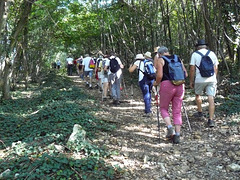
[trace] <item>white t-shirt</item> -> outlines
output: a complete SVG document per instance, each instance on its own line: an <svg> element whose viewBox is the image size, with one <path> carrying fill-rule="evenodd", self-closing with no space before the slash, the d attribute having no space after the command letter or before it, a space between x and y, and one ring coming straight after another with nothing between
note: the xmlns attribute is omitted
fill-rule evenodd
<svg viewBox="0 0 240 180"><path fill-rule="evenodd" d="M73 58L70 57L66 59L68 65L69 63L69 65L73 64Z"/></svg>
<svg viewBox="0 0 240 180"><path fill-rule="evenodd" d="M89 68L89 64L91 59L93 58L90 57L85 57L84 59L83 57L82 65L84 65L84 71L93 71L93 69Z"/></svg>
<svg viewBox="0 0 240 180"><path fill-rule="evenodd" d="M214 72L214 75L210 77L202 77L200 74L200 72L198 68L196 67L195 83L210 82L217 82L216 74ZM190 65L196 66L195 65L199 66L201 61L201 57L198 53L194 52L191 57ZM214 66L217 66L219 63L217 57L214 52L211 51L208 56L210 57L213 62ZM204 56L206 54L208 50L206 49L201 49L197 51L201 52Z"/></svg>
<svg viewBox="0 0 240 180"><path fill-rule="evenodd" d="M141 81L142 80L144 76L143 71L144 73L144 60L138 60L136 61L135 61L134 65L138 66L137 67L138 72L139 70L139 77L138 81Z"/></svg>

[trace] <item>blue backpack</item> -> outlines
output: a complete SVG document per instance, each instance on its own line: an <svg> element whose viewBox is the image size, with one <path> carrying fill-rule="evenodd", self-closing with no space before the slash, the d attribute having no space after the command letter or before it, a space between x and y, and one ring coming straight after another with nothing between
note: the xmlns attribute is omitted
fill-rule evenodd
<svg viewBox="0 0 240 180"><path fill-rule="evenodd" d="M147 79L151 80L155 80L156 78L156 70L151 60L144 59L146 60L142 61L144 62L144 71L142 71L139 67L139 71L141 71L144 75L145 77L146 75ZM141 60L140 64L142 62Z"/></svg>
<svg viewBox="0 0 240 180"><path fill-rule="evenodd" d="M197 51L194 51L197 53L202 56L201 61L199 66L195 65L199 70L202 77L210 77L214 75L214 66L213 62L209 56L208 56L210 52L210 51L209 49L205 55L204 56L201 52Z"/></svg>
<svg viewBox="0 0 240 180"><path fill-rule="evenodd" d="M181 61L178 60L178 56L176 55L175 54L173 59L169 59L168 57L164 56L162 56L163 59L168 62L169 77L171 81L174 85L178 85L177 86L182 84L185 83L185 73L183 69L183 65L182 65Z"/></svg>

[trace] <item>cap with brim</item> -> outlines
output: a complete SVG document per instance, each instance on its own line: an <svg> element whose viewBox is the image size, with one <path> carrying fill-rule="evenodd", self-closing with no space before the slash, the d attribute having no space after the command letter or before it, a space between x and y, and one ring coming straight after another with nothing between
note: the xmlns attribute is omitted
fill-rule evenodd
<svg viewBox="0 0 240 180"><path fill-rule="evenodd" d="M196 45L195 46L207 45L208 44L204 41L206 40L200 39L202 40L198 40Z"/></svg>

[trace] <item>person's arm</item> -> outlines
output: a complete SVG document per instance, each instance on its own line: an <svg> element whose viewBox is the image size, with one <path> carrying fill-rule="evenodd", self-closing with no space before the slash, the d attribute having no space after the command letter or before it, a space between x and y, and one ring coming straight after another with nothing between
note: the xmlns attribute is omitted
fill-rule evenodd
<svg viewBox="0 0 240 180"><path fill-rule="evenodd" d="M190 88L194 88L194 82L195 72L195 68L196 68L194 65L190 65Z"/></svg>
<svg viewBox="0 0 240 180"><path fill-rule="evenodd" d="M218 69L218 65L214 65L214 71L217 77Z"/></svg>
<svg viewBox="0 0 240 180"><path fill-rule="evenodd" d="M135 64L131 65L130 65L129 69L128 69L131 74L137 67L137 65Z"/></svg>
<svg viewBox="0 0 240 180"><path fill-rule="evenodd" d="M185 77L188 77L188 73L182 61L181 61L183 69L183 70L185 73Z"/></svg>
<svg viewBox="0 0 240 180"><path fill-rule="evenodd" d="M158 58L158 60L156 62L155 67L157 71L156 74L156 82L155 80L154 85L159 85L161 81L163 76L163 72L164 60L162 58Z"/></svg>
<svg viewBox="0 0 240 180"><path fill-rule="evenodd" d="M158 53L154 56L154 62L153 62L155 69L156 67L156 65L159 58L160 57Z"/></svg>
<svg viewBox="0 0 240 180"><path fill-rule="evenodd" d="M82 61L82 66L81 73L83 73L85 68L84 61Z"/></svg>

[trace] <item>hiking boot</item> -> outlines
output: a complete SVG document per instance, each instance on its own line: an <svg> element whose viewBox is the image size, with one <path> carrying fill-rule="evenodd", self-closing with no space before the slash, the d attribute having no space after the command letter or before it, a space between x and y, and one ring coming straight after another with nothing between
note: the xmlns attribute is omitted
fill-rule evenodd
<svg viewBox="0 0 240 180"><path fill-rule="evenodd" d="M152 117L152 113L150 111L149 113L145 113L143 116L143 117L147 117L148 118Z"/></svg>
<svg viewBox="0 0 240 180"><path fill-rule="evenodd" d="M175 144L179 144L180 142L180 136L174 135L173 138L173 143Z"/></svg>
<svg viewBox="0 0 240 180"><path fill-rule="evenodd" d="M113 100L113 104L115 105L119 105L120 104L119 100Z"/></svg>
<svg viewBox="0 0 240 180"><path fill-rule="evenodd" d="M197 112L192 115L197 118L202 118L203 117L203 113L201 112Z"/></svg>
<svg viewBox="0 0 240 180"><path fill-rule="evenodd" d="M214 121L209 119L207 124L209 124L207 125L211 128L215 126L215 122Z"/></svg>
<svg viewBox="0 0 240 180"><path fill-rule="evenodd" d="M171 128L167 128L167 133L166 138L171 139L173 137L174 131L172 126Z"/></svg>

